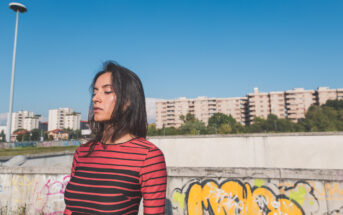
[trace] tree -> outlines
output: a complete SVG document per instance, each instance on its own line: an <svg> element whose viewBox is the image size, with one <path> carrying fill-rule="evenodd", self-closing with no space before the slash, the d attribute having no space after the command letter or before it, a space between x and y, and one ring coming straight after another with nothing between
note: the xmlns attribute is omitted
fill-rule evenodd
<svg viewBox="0 0 343 215"><path fill-rule="evenodd" d="M304 127L306 132L307 131L311 131L315 132L316 131L333 131L337 130L335 125L338 117L337 113L333 107L328 106L324 106L312 105L308 110L305 118L301 123Z"/></svg>
<svg viewBox="0 0 343 215"><path fill-rule="evenodd" d="M343 100L329 100L322 106L325 107L325 106L334 108L336 110L343 110Z"/></svg>
<svg viewBox="0 0 343 215"><path fill-rule="evenodd" d="M192 114L189 113L185 116L181 115L180 118L180 119L184 121L184 124L180 126L179 130L180 132L180 134L190 134L194 135L199 134L205 134L207 133L205 123L195 118L196 117Z"/></svg>
<svg viewBox="0 0 343 215"><path fill-rule="evenodd" d="M147 134L149 136L154 136L158 135L158 130L156 128L156 124L153 123L148 125Z"/></svg>
<svg viewBox="0 0 343 215"><path fill-rule="evenodd" d="M27 133L23 134L23 141L30 141L30 132L25 132Z"/></svg>
<svg viewBox="0 0 343 215"><path fill-rule="evenodd" d="M35 141L39 141L40 139L41 134L41 130L39 129L34 129L32 130L31 131L31 140Z"/></svg>
<svg viewBox="0 0 343 215"><path fill-rule="evenodd" d="M168 128L164 128L164 135L177 135L179 134L179 130L177 128L173 127L166 127ZM160 133L162 133L162 129L161 128Z"/></svg>
<svg viewBox="0 0 343 215"><path fill-rule="evenodd" d="M256 133L267 132L266 120L262 118L258 117L256 117L253 119L253 123L250 124L247 130L249 132Z"/></svg>
<svg viewBox="0 0 343 215"><path fill-rule="evenodd" d="M219 128L222 124L226 124L233 125L237 122L236 121L231 115L229 116L225 114L221 113L215 113L209 118L208 122L208 126L210 127L217 126Z"/></svg>
<svg viewBox="0 0 343 215"><path fill-rule="evenodd" d="M3 130L2 130L0 134L0 142L5 142L6 140L6 136Z"/></svg>
<svg viewBox="0 0 343 215"><path fill-rule="evenodd" d="M227 123L225 124L221 124L221 125L218 130L218 133L221 134L229 134L232 130L231 126Z"/></svg>

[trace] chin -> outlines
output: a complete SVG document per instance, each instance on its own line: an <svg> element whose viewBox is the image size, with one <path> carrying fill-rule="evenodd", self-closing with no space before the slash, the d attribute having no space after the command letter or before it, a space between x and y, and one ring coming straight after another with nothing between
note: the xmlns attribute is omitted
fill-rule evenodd
<svg viewBox="0 0 343 215"><path fill-rule="evenodd" d="M110 119L103 117L96 117L95 115L94 120L96 122L105 122L110 120Z"/></svg>

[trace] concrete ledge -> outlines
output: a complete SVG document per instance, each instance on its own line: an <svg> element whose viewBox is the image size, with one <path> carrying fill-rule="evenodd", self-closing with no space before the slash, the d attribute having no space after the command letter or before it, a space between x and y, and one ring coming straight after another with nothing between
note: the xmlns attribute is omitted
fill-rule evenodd
<svg viewBox="0 0 343 215"><path fill-rule="evenodd" d="M45 153L35 154L23 154L26 158L31 159L43 158L47 158L59 156L68 155L73 155L74 153L74 151L72 151L66 150L68 151L56 152ZM0 156L0 162L4 162L10 159L15 156Z"/></svg>
<svg viewBox="0 0 343 215"><path fill-rule="evenodd" d="M167 172L169 177L193 177L197 178L201 177L222 178L259 178L290 179L316 180L327 181L343 181L343 170L333 169L297 169L275 168L217 168L201 167L197 168L189 167L168 167ZM8 167L0 167L0 174L57 174L70 174L71 168L62 166L60 167L55 167L51 168L47 167L42 168L38 167L18 167L14 168Z"/></svg>
<svg viewBox="0 0 343 215"><path fill-rule="evenodd" d="M222 135L218 134L202 135L175 135L165 136L149 136L146 138L151 139L170 139L189 138L204 138L233 137L270 137L277 136L275 137L282 136L335 136L335 135L339 136L343 136L343 132L290 132L288 133L284 132L286 133L254 133L234 134L228 134Z"/></svg>

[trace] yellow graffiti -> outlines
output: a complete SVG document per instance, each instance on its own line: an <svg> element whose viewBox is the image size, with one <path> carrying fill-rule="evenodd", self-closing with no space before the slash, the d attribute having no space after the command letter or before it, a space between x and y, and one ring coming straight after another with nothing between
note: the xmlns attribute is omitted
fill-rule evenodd
<svg viewBox="0 0 343 215"><path fill-rule="evenodd" d="M177 203L178 203L179 207L183 209L184 209L185 198L185 194L179 193L180 192L175 192L173 196L173 201Z"/></svg>
<svg viewBox="0 0 343 215"><path fill-rule="evenodd" d="M256 187L260 187L265 183L264 180L260 179L256 179L254 180L254 184Z"/></svg>
<svg viewBox="0 0 343 215"><path fill-rule="evenodd" d="M203 186L197 183L192 185L189 190L188 200L186 198L188 213L190 215L203 215L205 210L212 211L214 215L236 214L243 215L259 214L264 215L286 214L291 215L302 215L303 213L301 208L293 202L285 197L281 197L277 198L269 189L262 187L258 187L252 191L250 186L247 182L245 185L235 181L228 181L222 184L220 188L218 186L215 182L211 181L203 185Z"/></svg>
<svg viewBox="0 0 343 215"><path fill-rule="evenodd" d="M294 200L298 202L301 205L303 205L305 200L305 197L307 193L306 189L304 187L300 187L299 186L298 191L294 191L290 192L289 197L289 198Z"/></svg>

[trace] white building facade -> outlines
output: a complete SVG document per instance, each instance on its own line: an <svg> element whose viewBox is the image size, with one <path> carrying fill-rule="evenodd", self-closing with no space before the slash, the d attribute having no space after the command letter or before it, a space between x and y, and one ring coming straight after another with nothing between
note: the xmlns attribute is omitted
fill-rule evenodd
<svg viewBox="0 0 343 215"><path fill-rule="evenodd" d="M67 128L74 130L80 129L80 123L81 117L80 113L78 113L74 112L72 108L57 108L59 109L55 109L49 110L48 130L51 131L51 130Z"/></svg>
<svg viewBox="0 0 343 215"><path fill-rule="evenodd" d="M34 113L30 111L20 111L12 113L12 125L11 129L12 133L18 129L25 129L29 131L30 131L34 129L39 128L39 125L40 115L34 115Z"/></svg>
<svg viewBox="0 0 343 215"><path fill-rule="evenodd" d="M65 123L64 128L68 128L72 130L79 130L80 128L81 114L79 113L75 113L74 111L74 113L66 115L65 118L64 123L64 125Z"/></svg>

